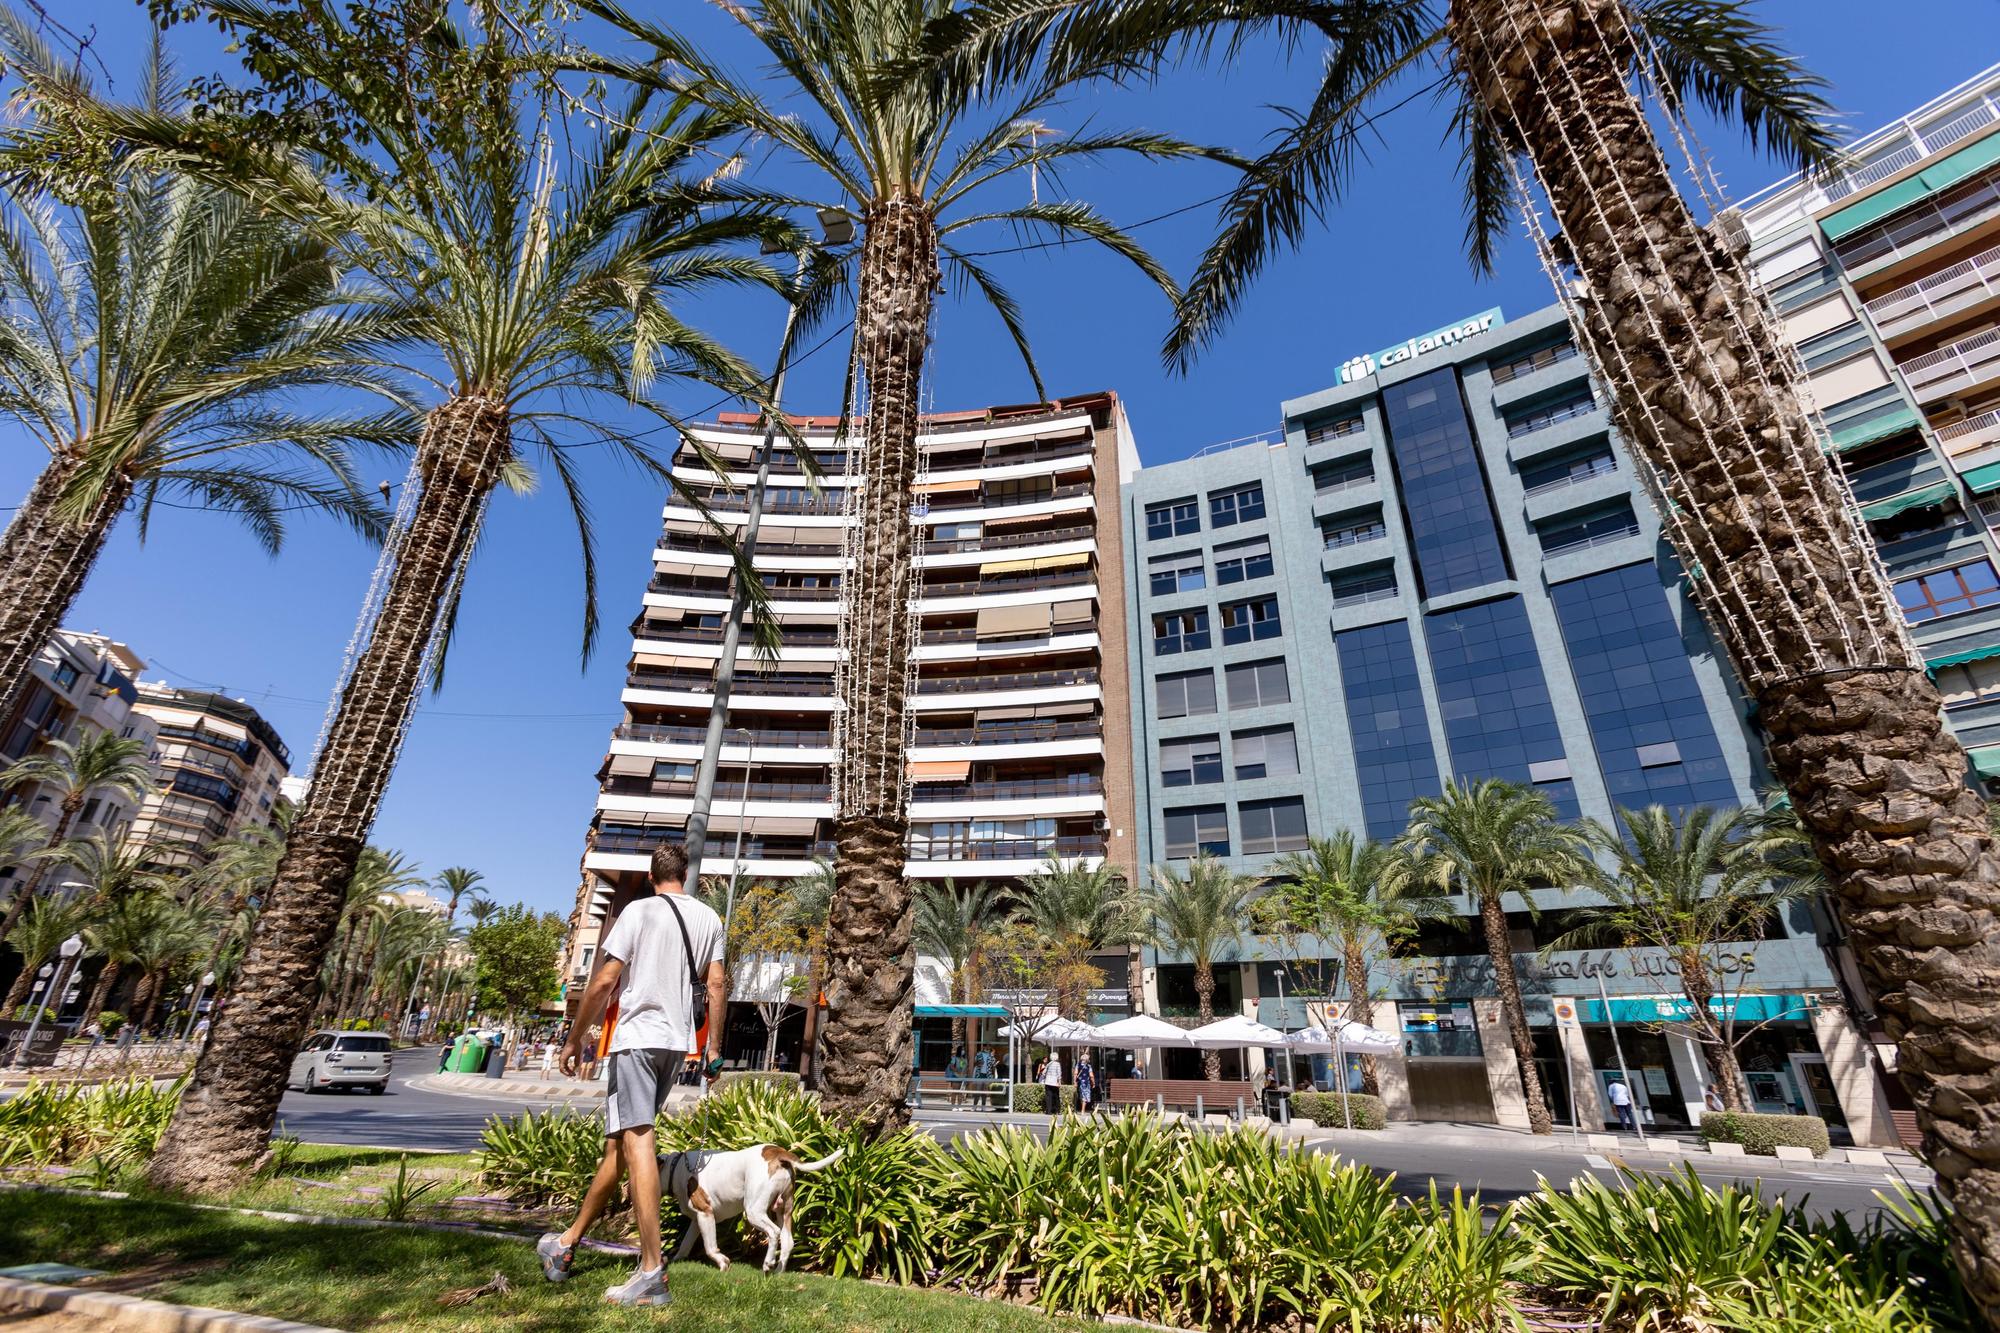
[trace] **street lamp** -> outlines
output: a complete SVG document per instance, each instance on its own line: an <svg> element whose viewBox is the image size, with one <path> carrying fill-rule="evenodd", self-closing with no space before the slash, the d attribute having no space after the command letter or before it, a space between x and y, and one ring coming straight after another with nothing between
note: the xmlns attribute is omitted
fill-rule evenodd
<svg viewBox="0 0 2000 1333"><path fill-rule="evenodd" d="M183 1031L182 1041L188 1040L195 1025L202 998L215 981L215 974L210 970L201 977L198 990L194 990L194 996Z"/></svg>
<svg viewBox="0 0 2000 1333"><path fill-rule="evenodd" d="M771 383L770 407L758 452L756 477L748 499L746 518L739 544L743 559L733 576L733 588L716 669L710 711L692 804L685 828L684 845L688 859L687 884L698 885L729 702L737 660L743 617L749 608L748 577L754 577L753 563L772 451L775 445L791 345L798 315L797 290L812 252L824 246L839 247L852 241L855 230L853 218L840 209L820 209L817 215L823 240L805 245L797 252L794 291L787 307L784 329ZM765 253L773 253L778 247L767 244Z"/></svg>
<svg viewBox="0 0 2000 1333"><path fill-rule="evenodd" d="M41 996L45 988L59 1006L62 1002L64 987L60 978L53 987L48 986L49 977L60 970L73 970L76 961L83 949L84 943L80 935L71 935L58 946L59 966L44 964L39 971L30 999L32 1014L30 1026L15 1054L12 1064L17 1068L24 1061L37 1035L43 1012Z"/></svg>
<svg viewBox="0 0 2000 1333"><path fill-rule="evenodd" d="M725 911L723 915L723 947L726 955L733 909L742 862L745 831L747 824L747 807L753 762L751 747L755 734L747 727L733 729L742 738L745 747L743 789L739 802L738 827L725 901Z"/></svg>

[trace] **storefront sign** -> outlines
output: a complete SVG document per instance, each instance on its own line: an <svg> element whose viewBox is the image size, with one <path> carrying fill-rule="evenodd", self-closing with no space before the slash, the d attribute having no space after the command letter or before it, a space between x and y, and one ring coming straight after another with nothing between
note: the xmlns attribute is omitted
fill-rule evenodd
<svg viewBox="0 0 2000 1333"><path fill-rule="evenodd" d="M1797 995L1760 995L1712 997L1709 1003L1710 1012L1717 1018L1733 1017L1743 1021L1807 1021L1813 1003L1808 997ZM1683 996L1649 996L1640 998L1612 998L1611 1017L1619 1023L1655 1023L1688 1019L1693 1007ZM1586 999L1580 1002L1584 1023L1604 1023L1603 1006L1599 1001Z"/></svg>
<svg viewBox="0 0 2000 1333"><path fill-rule="evenodd" d="M1371 354L1359 355L1342 364L1337 373L1337 383L1344 385L1375 374L1380 370L1410 362L1437 350L1452 346L1486 331L1496 324L1504 321L1500 308L1496 307L1471 318Z"/></svg>

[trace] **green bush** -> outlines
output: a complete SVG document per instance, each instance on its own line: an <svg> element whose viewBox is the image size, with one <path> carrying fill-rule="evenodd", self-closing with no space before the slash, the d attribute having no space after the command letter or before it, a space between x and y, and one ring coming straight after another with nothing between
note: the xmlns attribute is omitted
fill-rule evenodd
<svg viewBox="0 0 2000 1333"><path fill-rule="evenodd" d="M1705 1113L1700 1128L1704 1141L1738 1144L1749 1154L1774 1155L1777 1146L1806 1147L1817 1157L1826 1155L1830 1146L1827 1124L1819 1117L1723 1111Z"/></svg>
<svg viewBox="0 0 2000 1333"><path fill-rule="evenodd" d="M535 1205L552 1204L573 1207L580 1203L604 1151L604 1124L601 1116L578 1114L562 1107L543 1111L528 1111L515 1118L493 1116L486 1124L480 1144L480 1176L483 1186Z"/></svg>
<svg viewBox="0 0 2000 1333"><path fill-rule="evenodd" d="M53 1010L47 1006L37 1006L23 1002L16 1010L13 1016L16 1021L25 1022L34 1022L38 1008L41 1022L45 1024L53 1022L56 1016Z"/></svg>
<svg viewBox="0 0 2000 1333"><path fill-rule="evenodd" d="M768 1070L740 1070L721 1073L714 1086L718 1090L749 1082L759 1082L787 1088L797 1091L801 1089L800 1076L795 1072Z"/></svg>
<svg viewBox="0 0 2000 1333"><path fill-rule="evenodd" d="M116 1036L119 1030L125 1026L128 1020L123 1014L116 1011L103 1011L98 1016L98 1023L104 1037L108 1039Z"/></svg>
<svg viewBox="0 0 2000 1333"><path fill-rule="evenodd" d="M1343 1114L1340 1093L1300 1092L1291 1097L1291 1109L1295 1116L1311 1119L1322 1128L1349 1128L1349 1121ZM1347 1097L1347 1117L1351 1117L1351 1127L1360 1130L1384 1130L1387 1123L1386 1105L1379 1096L1351 1092Z"/></svg>
<svg viewBox="0 0 2000 1333"><path fill-rule="evenodd" d="M140 1079L87 1087L42 1081L32 1082L20 1095L0 1103L0 1165L76 1165L93 1156L118 1165L150 1157L172 1114L185 1079L165 1089L157 1089L149 1080Z"/></svg>
<svg viewBox="0 0 2000 1333"><path fill-rule="evenodd" d="M1040 1113L1043 1108L1043 1085L1031 1083L1017 1083L1012 1085L1011 1110L1016 1113ZM1075 1111L1075 1087L1067 1084L1062 1089L1060 1104L1065 1111Z"/></svg>

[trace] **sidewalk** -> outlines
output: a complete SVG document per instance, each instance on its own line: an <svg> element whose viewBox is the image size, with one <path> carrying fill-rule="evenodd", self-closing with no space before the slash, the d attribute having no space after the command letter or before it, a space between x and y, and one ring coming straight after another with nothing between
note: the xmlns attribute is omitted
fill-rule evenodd
<svg viewBox="0 0 2000 1333"><path fill-rule="evenodd" d="M423 1091L493 1098L503 1100L532 1099L562 1102L594 1101L603 1098L604 1082L568 1078L558 1074L543 1075L533 1070L509 1070L498 1080L483 1074L433 1073L411 1078L407 1086Z"/></svg>

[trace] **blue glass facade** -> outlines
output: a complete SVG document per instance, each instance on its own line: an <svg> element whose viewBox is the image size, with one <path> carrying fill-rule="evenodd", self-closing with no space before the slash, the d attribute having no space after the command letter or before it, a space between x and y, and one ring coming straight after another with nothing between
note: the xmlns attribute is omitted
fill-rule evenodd
<svg viewBox="0 0 2000 1333"><path fill-rule="evenodd" d="M1367 836L1386 840L1405 831L1410 801L1439 792L1441 785L1408 625L1401 620L1342 632L1334 635L1355 758Z"/></svg>
<svg viewBox="0 0 2000 1333"><path fill-rule="evenodd" d="M1497 777L1534 786L1553 800L1562 817L1573 820L1581 814L1525 605L1518 595L1426 615L1424 626L1454 776L1461 778Z"/></svg>
<svg viewBox="0 0 2000 1333"><path fill-rule="evenodd" d="M1630 565L1555 585L1551 592L1610 802L1615 807L1638 808L1654 804L1682 808L1697 804L1734 805L1739 799L1654 563Z"/></svg>
<svg viewBox="0 0 2000 1333"><path fill-rule="evenodd" d="M1380 398L1423 597L1435 597L1505 579L1510 575L1476 441L1465 412L1456 369L1445 368L1384 388Z"/></svg>

